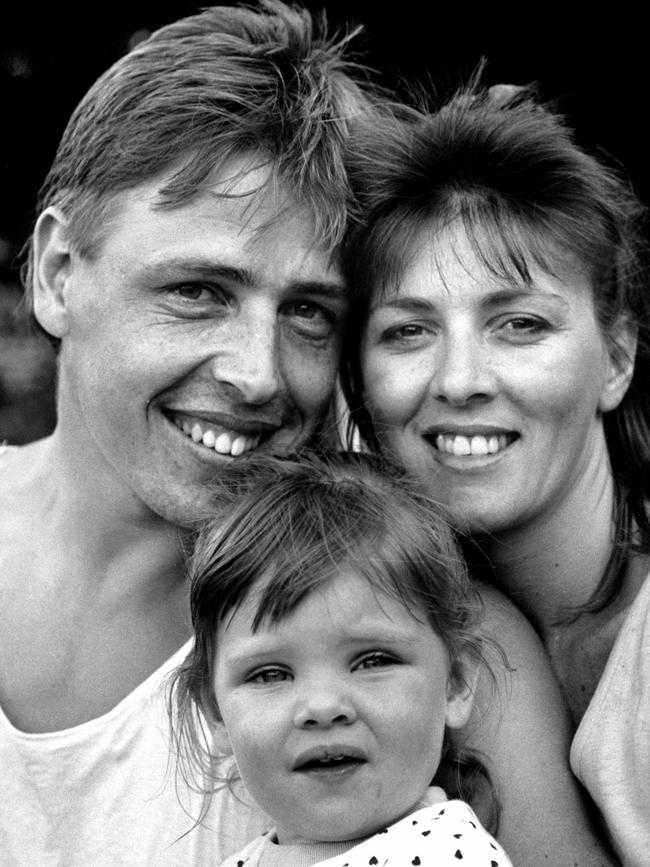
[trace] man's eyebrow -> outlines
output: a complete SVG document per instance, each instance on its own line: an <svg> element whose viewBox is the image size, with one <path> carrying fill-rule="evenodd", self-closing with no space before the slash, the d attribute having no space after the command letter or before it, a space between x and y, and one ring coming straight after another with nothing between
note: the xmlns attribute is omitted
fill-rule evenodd
<svg viewBox="0 0 650 867"><path fill-rule="evenodd" d="M342 302L346 302L348 293L347 288L343 283L336 281L320 281L308 280L302 281L298 280L290 284L291 290L300 293L304 293L309 295Z"/></svg>
<svg viewBox="0 0 650 867"><path fill-rule="evenodd" d="M244 267L225 263L220 263L213 260L180 257L142 264L139 269L139 275L145 279L165 280L192 279L203 279L207 280L222 279L243 285L252 285L255 280L253 272Z"/></svg>
<svg viewBox="0 0 650 867"><path fill-rule="evenodd" d="M262 275L242 266L216 262L212 260L188 258L176 258L168 259L157 262L142 264L138 272L144 280L169 281L194 279L211 280L222 279L243 286L259 287L263 285ZM347 287L339 280L330 280L298 279L288 285L289 290L339 301L347 300Z"/></svg>

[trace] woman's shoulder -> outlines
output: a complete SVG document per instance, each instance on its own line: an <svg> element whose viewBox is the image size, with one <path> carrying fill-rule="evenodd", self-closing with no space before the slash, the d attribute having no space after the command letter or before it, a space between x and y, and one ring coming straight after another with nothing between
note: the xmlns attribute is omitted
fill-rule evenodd
<svg viewBox="0 0 650 867"><path fill-rule="evenodd" d="M483 604L482 627L484 634L494 640L516 646L520 645L524 647L530 646L535 648L535 652L543 651L543 646L537 633L531 623L511 599L501 591L493 586L478 582L476 585Z"/></svg>
<svg viewBox="0 0 650 867"><path fill-rule="evenodd" d="M582 793L569 768L568 757L572 728L566 706L547 654L537 632L513 602L495 588L481 585L479 589L483 602L486 669L477 684L472 718L464 729L453 733L456 745L480 756L490 776L501 807L498 838L514 863L560 865L568 863L611 863L594 834Z"/></svg>

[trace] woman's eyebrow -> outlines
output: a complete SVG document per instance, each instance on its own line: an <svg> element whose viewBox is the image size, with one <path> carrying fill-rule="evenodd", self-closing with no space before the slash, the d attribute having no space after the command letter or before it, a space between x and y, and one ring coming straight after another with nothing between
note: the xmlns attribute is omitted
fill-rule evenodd
<svg viewBox="0 0 650 867"><path fill-rule="evenodd" d="M532 298L557 304L569 308L569 302L565 297L557 293L542 290L535 287L514 287L498 289L481 296L477 299L482 306L490 307ZM435 310L439 307L433 298L419 295L396 295L381 299L370 308L370 314L382 309L419 313L427 313Z"/></svg>
<svg viewBox="0 0 650 867"><path fill-rule="evenodd" d="M424 296L398 295L383 298L371 306L370 314L380 309L388 309L411 312L428 312L435 309L437 305L430 299Z"/></svg>
<svg viewBox="0 0 650 867"><path fill-rule="evenodd" d="M530 299L540 300L562 305L564 307L569 307L569 302L564 296L558 293L537 288L534 286L520 286L495 290L483 297L483 302L485 306L495 306L507 303L515 302L519 300Z"/></svg>

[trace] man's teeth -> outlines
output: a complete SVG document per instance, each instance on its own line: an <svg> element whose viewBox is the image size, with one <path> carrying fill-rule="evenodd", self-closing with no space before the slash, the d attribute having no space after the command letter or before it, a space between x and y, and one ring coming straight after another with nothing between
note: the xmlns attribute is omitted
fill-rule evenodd
<svg viewBox="0 0 650 867"><path fill-rule="evenodd" d="M248 436L228 431L217 433L211 428L204 429L197 421L193 425L184 420L181 424L177 424L187 436L191 438L196 444L200 443L222 455L239 456L257 447L262 435Z"/></svg>
<svg viewBox="0 0 650 867"><path fill-rule="evenodd" d="M480 435L470 437L459 435L438 434L435 438L435 446L439 451L456 456L482 456L496 453L506 448L509 443L508 435L493 435L488 437Z"/></svg>

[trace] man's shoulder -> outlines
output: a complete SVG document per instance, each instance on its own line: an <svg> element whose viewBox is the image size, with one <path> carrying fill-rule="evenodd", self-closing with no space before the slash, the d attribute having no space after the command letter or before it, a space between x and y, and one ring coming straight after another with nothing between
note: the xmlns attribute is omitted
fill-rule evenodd
<svg viewBox="0 0 650 867"><path fill-rule="evenodd" d="M0 439L0 473L1 487L14 480L18 480L29 470L42 461L46 460L47 440L38 440L24 445L16 445Z"/></svg>
<svg viewBox="0 0 650 867"><path fill-rule="evenodd" d="M13 526L23 513L27 515L32 511L32 499L40 494L36 476L39 471L38 467L45 463L45 440L18 446L0 442L0 528L9 521Z"/></svg>

